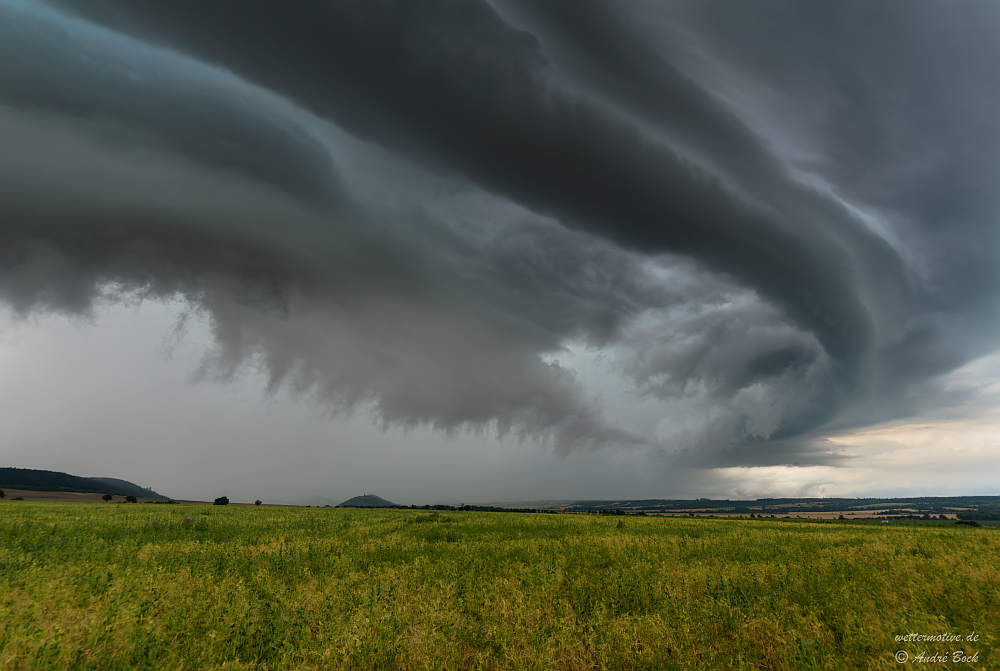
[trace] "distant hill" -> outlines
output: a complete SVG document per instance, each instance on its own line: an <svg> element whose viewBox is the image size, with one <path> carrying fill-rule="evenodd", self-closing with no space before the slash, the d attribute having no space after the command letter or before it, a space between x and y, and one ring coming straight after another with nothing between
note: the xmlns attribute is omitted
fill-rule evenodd
<svg viewBox="0 0 1000 671"><path fill-rule="evenodd" d="M144 488L128 481L114 478L95 478L81 477L53 471L15 468L0 468L0 489L4 488L37 491L104 493L120 496L132 495L137 497L163 499L168 498L150 489Z"/></svg>
<svg viewBox="0 0 1000 671"><path fill-rule="evenodd" d="M768 498L752 500L723 500L703 498L692 500L654 499L646 500L601 500L555 503L537 507L551 511L581 513L619 512L667 513L695 511L722 515L758 513L779 514L814 513L849 511L864 513L879 509L883 515L907 515L915 511L937 516L941 514L990 514L995 507L1000 515L1000 496L956 496L950 497L854 498Z"/></svg>
<svg viewBox="0 0 1000 671"><path fill-rule="evenodd" d="M398 505L373 494L369 494L361 496L357 496L345 501L336 507L373 508L394 507L399 507Z"/></svg>

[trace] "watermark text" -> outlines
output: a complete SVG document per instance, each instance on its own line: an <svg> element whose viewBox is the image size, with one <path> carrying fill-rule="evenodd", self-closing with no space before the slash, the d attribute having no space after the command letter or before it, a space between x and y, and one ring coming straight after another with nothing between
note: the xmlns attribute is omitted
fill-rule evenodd
<svg viewBox="0 0 1000 671"><path fill-rule="evenodd" d="M894 637L897 642L950 642L973 641L979 641L979 635L974 632L965 636L952 633L933 635L928 635L917 633L899 634Z"/></svg>

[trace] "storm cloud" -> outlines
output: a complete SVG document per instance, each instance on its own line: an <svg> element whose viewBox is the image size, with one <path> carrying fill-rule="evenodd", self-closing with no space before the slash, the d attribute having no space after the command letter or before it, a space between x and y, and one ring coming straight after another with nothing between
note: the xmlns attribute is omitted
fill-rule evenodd
<svg viewBox="0 0 1000 671"><path fill-rule="evenodd" d="M249 367L265 371L271 385L320 399L334 413L368 407L384 423L551 439L559 454L602 448L639 448L694 467L838 463L837 454L816 447L827 432L907 417L934 402L953 403L938 379L996 348L1000 102L991 71L1000 56L1000 12L993 4L728 2L613 3L596 0L356 0L3 0L0 14L0 297L22 316L44 310L86 315L97 301L182 300L210 322L215 344L203 367L204 375L228 380ZM607 364L589 378L567 362L580 351ZM611 397L630 397L647 409L640 418L616 412Z"/></svg>

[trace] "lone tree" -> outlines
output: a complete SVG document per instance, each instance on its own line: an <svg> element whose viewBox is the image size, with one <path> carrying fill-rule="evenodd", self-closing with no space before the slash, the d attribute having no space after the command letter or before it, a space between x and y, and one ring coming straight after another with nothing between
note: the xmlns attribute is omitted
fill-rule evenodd
<svg viewBox="0 0 1000 671"><path fill-rule="evenodd" d="M216 498L214 501L214 505L220 505L224 506L229 504L229 499L225 496L221 496L223 497Z"/></svg>
<svg viewBox="0 0 1000 671"><path fill-rule="evenodd" d="M0 490L0 499L6 498L5 497L5 493L1 488Z"/></svg>
<svg viewBox="0 0 1000 671"><path fill-rule="evenodd" d="M125 502L130 503L137 503L137 499L136 496L132 495L127 495L125 498Z"/></svg>
<svg viewBox="0 0 1000 671"><path fill-rule="evenodd" d="M255 506L260 506L262 505L262 501L258 499L258 500L255 501Z"/></svg>
<svg viewBox="0 0 1000 671"><path fill-rule="evenodd" d="M107 493L102 496L103 500L107 502L113 500L113 495Z"/></svg>

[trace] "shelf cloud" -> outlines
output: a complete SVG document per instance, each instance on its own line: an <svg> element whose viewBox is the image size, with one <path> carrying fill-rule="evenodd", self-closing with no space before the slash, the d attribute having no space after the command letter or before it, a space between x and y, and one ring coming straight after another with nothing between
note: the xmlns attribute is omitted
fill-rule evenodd
<svg viewBox="0 0 1000 671"><path fill-rule="evenodd" d="M968 399L943 387L942 377L997 348L1000 103L991 71L1000 57L1000 10L991 2L769 3L476 0L2 0L0 12L0 297L17 313L87 314L97 301L180 300L209 320L215 344L202 373L227 380L249 366L265 371L271 385L318 399L333 413L369 407L383 423L549 439L559 454L600 449L642 449L693 469L836 465L844 460L824 436L908 417L936 404L960 405ZM633 399L643 413L619 413L616 398ZM577 355L601 362L589 374L571 363Z"/></svg>

